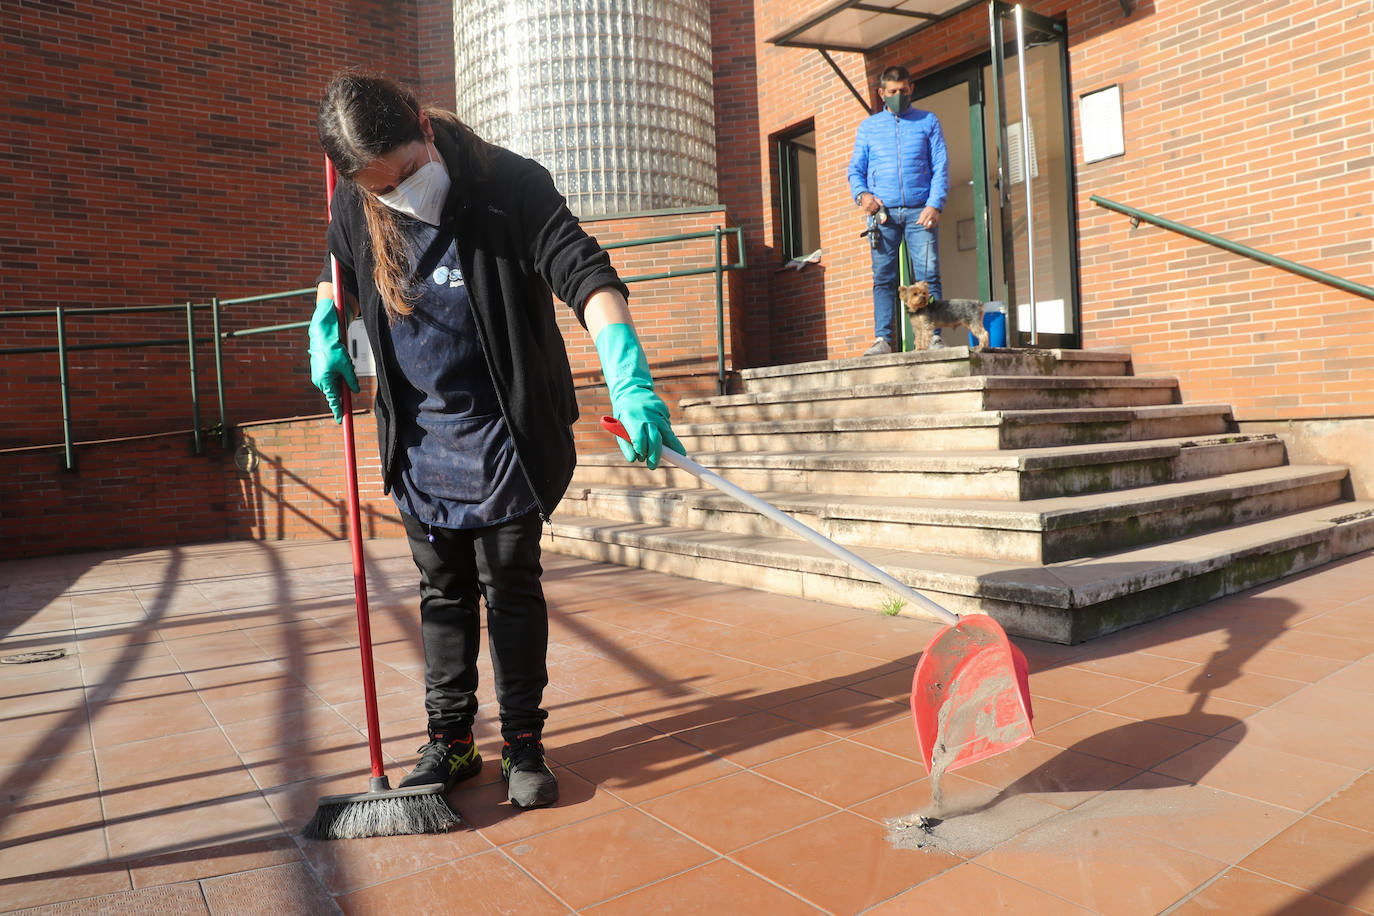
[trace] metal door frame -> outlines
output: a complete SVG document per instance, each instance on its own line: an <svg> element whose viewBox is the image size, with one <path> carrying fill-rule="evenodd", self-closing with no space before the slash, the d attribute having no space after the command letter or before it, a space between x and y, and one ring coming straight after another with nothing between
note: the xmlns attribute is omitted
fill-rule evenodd
<svg viewBox="0 0 1374 916"><path fill-rule="evenodd" d="M973 175L975 234L979 297L985 301L993 299L992 288L989 197L987 183L988 165L984 118L985 107L983 70L986 65L980 56L925 78L914 80L912 86L913 101L964 84L968 84L970 147L973 158Z"/></svg>
<svg viewBox="0 0 1374 916"><path fill-rule="evenodd" d="M1064 127L1066 188L1076 189L1072 136L1072 112L1068 63L1067 30L1063 23L1023 9L1021 5L992 0L989 4L990 47L989 52L993 84L990 96L997 128L998 166L997 186L1003 241L1003 277L1006 288L1008 346L1016 346L1019 341L1017 322L1018 304L1015 285L1015 257L1013 228L1010 213L1010 183L1006 168L1009 148L1006 112L1004 55L1002 50L1006 45L1005 20L1011 18L1016 24L1016 50L1020 76L1018 80L1023 124L1029 122L1025 73L1026 27L1054 38L1058 45L1064 90L1061 94ZM1027 257L1032 346L1038 345L1034 282L1032 180L1029 163L1029 144L1022 142L1023 172L1027 198ZM1081 345L1081 290L1079 268L1077 209L1071 207L1069 226L1070 291L1074 317L1074 332L1068 336L1072 344Z"/></svg>

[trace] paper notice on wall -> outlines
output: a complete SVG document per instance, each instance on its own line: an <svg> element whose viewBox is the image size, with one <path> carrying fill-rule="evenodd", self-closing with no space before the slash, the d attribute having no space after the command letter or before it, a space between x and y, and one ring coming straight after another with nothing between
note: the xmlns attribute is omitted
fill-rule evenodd
<svg viewBox="0 0 1374 916"><path fill-rule="evenodd" d="M353 320L349 325L347 332L348 350L354 366L355 374L360 377L376 375L375 363L363 322L359 320Z"/></svg>
<svg viewBox="0 0 1374 916"><path fill-rule="evenodd" d="M1069 334L1072 323L1064 299L1053 300L1038 300L1035 305L1036 331L1040 333ZM1017 306L1017 326L1019 331L1029 333L1032 325L1031 310L1028 303L1022 303Z"/></svg>
<svg viewBox="0 0 1374 916"><path fill-rule="evenodd" d="M1083 162L1088 163L1124 155L1124 133L1120 89L1119 85L1114 85L1080 96L1080 121L1083 144Z"/></svg>

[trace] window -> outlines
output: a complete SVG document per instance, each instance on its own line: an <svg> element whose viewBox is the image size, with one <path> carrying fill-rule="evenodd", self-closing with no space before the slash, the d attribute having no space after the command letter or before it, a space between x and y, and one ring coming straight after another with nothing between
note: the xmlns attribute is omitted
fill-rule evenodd
<svg viewBox="0 0 1374 916"><path fill-rule="evenodd" d="M820 248L819 207L814 127L809 126L802 130L781 137L777 140L780 208L781 214L781 254L784 260L806 257Z"/></svg>

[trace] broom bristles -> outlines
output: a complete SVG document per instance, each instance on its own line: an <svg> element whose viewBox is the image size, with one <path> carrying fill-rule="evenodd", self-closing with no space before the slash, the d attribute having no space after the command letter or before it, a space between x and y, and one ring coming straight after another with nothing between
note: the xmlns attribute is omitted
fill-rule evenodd
<svg viewBox="0 0 1374 916"><path fill-rule="evenodd" d="M446 832L460 825L461 821L441 793L423 794L339 802L321 801L314 815L303 831L303 837L314 840L347 839Z"/></svg>

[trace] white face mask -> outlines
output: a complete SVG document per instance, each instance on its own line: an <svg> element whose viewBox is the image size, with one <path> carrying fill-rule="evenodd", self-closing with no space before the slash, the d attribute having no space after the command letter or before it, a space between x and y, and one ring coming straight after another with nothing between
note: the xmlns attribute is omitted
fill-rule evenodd
<svg viewBox="0 0 1374 916"><path fill-rule="evenodd" d="M392 191L378 196L378 200L391 209L421 220L431 225L438 226L445 200L451 184L449 176L442 162L434 159L426 145L429 161L403 181Z"/></svg>

